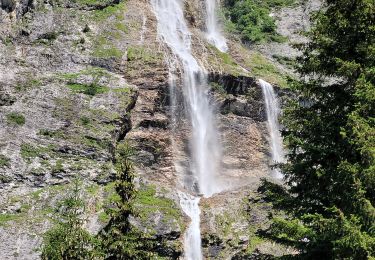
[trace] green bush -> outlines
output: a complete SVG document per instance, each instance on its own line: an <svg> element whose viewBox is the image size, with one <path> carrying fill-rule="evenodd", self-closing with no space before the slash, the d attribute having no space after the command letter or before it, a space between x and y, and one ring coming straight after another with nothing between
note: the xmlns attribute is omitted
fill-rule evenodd
<svg viewBox="0 0 375 260"><path fill-rule="evenodd" d="M3 155L0 155L0 167L9 167L10 165L10 159Z"/></svg>
<svg viewBox="0 0 375 260"><path fill-rule="evenodd" d="M19 125L21 126L25 124L25 117L21 114L14 112L11 113L6 116L7 120L8 123L11 124L15 125Z"/></svg>
<svg viewBox="0 0 375 260"><path fill-rule="evenodd" d="M105 93L109 91L109 89L108 87L104 87L94 83L90 84L82 84L72 83L68 83L68 87L75 92L80 93L82 93L90 96L94 96L98 94L102 94Z"/></svg>
<svg viewBox="0 0 375 260"><path fill-rule="evenodd" d="M285 41L285 38L280 35L276 32L276 26L274 18L270 17L271 8L286 6L292 4L295 0L246 0L242 1L236 0L226 0L224 3L224 13L229 21L228 27L240 34L241 37L244 42L252 42L273 41L280 42Z"/></svg>
<svg viewBox="0 0 375 260"><path fill-rule="evenodd" d="M58 260L69 259L100 259L101 254L99 248L100 241L96 239L88 232L83 227L85 221L84 217L85 207L85 201L81 198L80 183L76 179L73 189L69 190L66 197L57 207L53 215L56 225L44 234L44 238L42 250L42 259L54 259Z"/></svg>

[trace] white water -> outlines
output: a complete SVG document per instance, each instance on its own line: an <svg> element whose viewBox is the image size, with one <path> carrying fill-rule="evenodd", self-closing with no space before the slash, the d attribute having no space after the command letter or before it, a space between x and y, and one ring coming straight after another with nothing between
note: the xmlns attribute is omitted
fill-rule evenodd
<svg viewBox="0 0 375 260"><path fill-rule="evenodd" d="M171 95L175 95L177 86L176 80L178 73L176 66L181 62L182 68L182 90L185 104L185 108L191 127L191 135L190 139L191 155L190 170L193 174L200 193L207 197L220 190L217 180L219 169L219 164L221 157L221 149L213 109L209 102L206 73L200 66L191 51L191 35L184 18L183 5L183 0L151 0L154 11L158 21L158 35L166 44L174 54L169 62L171 91ZM192 220L191 224L185 236L185 257L189 260L198 260L202 259L200 230L200 223L199 198L188 195L180 195L180 203L183 210ZM172 122L176 121L175 114L172 110ZM185 183L185 185L189 185L188 189L192 190L192 183ZM172 106L176 98L172 96Z"/></svg>
<svg viewBox="0 0 375 260"><path fill-rule="evenodd" d="M180 200L180 204L185 213L191 218L191 223L188 229L185 234L184 238L185 242L184 247L185 254L185 258L189 260L202 260L201 245L200 220L200 213L199 204L200 198L194 197L190 195L180 192L179 194Z"/></svg>
<svg viewBox="0 0 375 260"><path fill-rule="evenodd" d="M259 82L262 88L263 93L266 106L267 117L269 129L270 137L271 151L272 159L274 163L280 163L284 162L284 156L282 140L278 118L280 114L280 108L278 100L272 85L265 81L260 78ZM278 170L274 168L273 174L275 178L282 179L283 177L282 173Z"/></svg>
<svg viewBox="0 0 375 260"><path fill-rule="evenodd" d="M207 38L216 48L223 52L227 52L228 48L225 37L222 34L220 30L217 15L217 0L205 0L206 4L206 11L207 15L206 16Z"/></svg>
<svg viewBox="0 0 375 260"><path fill-rule="evenodd" d="M142 23L141 34L140 39L140 43L143 44L144 42L144 36L147 29L146 25L147 19L147 18L144 14L143 16Z"/></svg>
<svg viewBox="0 0 375 260"><path fill-rule="evenodd" d="M221 150L213 108L209 101L207 82L206 74L192 54L191 49L191 44L190 33L184 18L182 6L182 0L151 0L158 22L158 34L169 47L177 58L182 64L183 71L182 80L182 86L187 113L191 124L191 136L190 140L192 161L191 162L191 170L194 174L196 178L200 193L207 197L220 190L217 183L217 178L219 170L219 164L221 157ZM172 74L175 73L175 68L170 68Z"/></svg>

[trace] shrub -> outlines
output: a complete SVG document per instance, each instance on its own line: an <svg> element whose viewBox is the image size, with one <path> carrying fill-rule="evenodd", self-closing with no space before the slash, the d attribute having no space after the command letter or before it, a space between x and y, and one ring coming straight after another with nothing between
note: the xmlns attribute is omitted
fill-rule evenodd
<svg viewBox="0 0 375 260"><path fill-rule="evenodd" d="M14 112L11 113L6 116L7 120L8 123L13 125L17 125L21 126L25 124L25 117L21 114Z"/></svg>
<svg viewBox="0 0 375 260"><path fill-rule="evenodd" d="M0 155L0 167L9 167L10 165L10 159L3 155Z"/></svg>
<svg viewBox="0 0 375 260"><path fill-rule="evenodd" d="M230 0L225 0L224 4L225 8L224 12L229 22L228 28L229 27L240 35L244 42L252 42L272 41L281 42L286 40L276 32L276 26L274 18L270 17L271 8L286 6L292 4L294 0L283 1L281 0L269 0L265 1L261 0L246 0L242 1Z"/></svg>
<svg viewBox="0 0 375 260"><path fill-rule="evenodd" d="M85 221L83 217L85 210L85 204L80 194L80 185L78 179L74 183L74 187L69 191L67 197L56 207L53 217L56 223L53 228L46 232L43 243L42 252L42 259L54 259L58 260L67 259L97 259L101 253L98 249L99 241L92 236L82 227Z"/></svg>

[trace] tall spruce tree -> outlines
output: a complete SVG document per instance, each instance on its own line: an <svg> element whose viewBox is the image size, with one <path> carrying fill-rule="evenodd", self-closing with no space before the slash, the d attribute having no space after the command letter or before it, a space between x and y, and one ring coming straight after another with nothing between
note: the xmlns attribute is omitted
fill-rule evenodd
<svg viewBox="0 0 375 260"><path fill-rule="evenodd" d="M138 216L133 206L136 195L136 191L134 181L135 176L133 164L131 158L134 154L133 149L125 142L119 144L116 149L116 160L117 174L115 182L115 189L119 199L116 203L116 207L110 210L110 214L111 218L109 222L102 232L101 237L103 250L105 255L105 259L121 259L125 260L134 259L150 259L155 255L151 251L153 246L152 241L148 239L147 234L137 231L130 221L130 216Z"/></svg>
<svg viewBox="0 0 375 260"><path fill-rule="evenodd" d="M375 82L375 0L326 0L320 12L316 14L308 43L300 46L303 54L298 60L300 65L298 70L304 78L294 86L300 97L299 101L290 102L284 113L285 128L283 135L289 150L288 161L283 167L293 204L289 200L291 218L286 220L276 219L270 230L274 236L300 249L302 257L308 259L374 259L375 255Z"/></svg>

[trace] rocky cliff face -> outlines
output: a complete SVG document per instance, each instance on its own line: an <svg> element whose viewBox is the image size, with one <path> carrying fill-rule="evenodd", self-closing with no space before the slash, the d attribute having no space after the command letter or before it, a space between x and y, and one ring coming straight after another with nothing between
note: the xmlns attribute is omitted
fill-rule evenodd
<svg viewBox="0 0 375 260"><path fill-rule="evenodd" d="M190 220L181 212L175 187L181 171L185 171L188 164L186 132L177 137L173 147L169 113L168 71L166 61L169 50L158 40L156 32L156 19L147 0L107 0L103 1L67 0L52 1L32 0L0 0L0 230L0 259L39 259L42 234L50 227L51 210L75 177L83 178L82 193L88 204L87 227L94 234L109 220L103 210L113 192L112 182L114 175L113 156L118 142L129 142L137 152L134 158L138 176L139 197L136 204L141 212L140 217L133 220L134 224L148 232L152 232L156 238L167 242L168 246L161 254L169 259L176 259L182 255L182 234ZM223 54L206 42L202 30L204 24L203 1L197 0L185 3L186 17L191 25L194 53L209 74L212 102L216 104L224 147L223 178L228 184L228 190L202 202L202 223L204 254L209 259L230 259L241 252L257 250L267 253L283 254L287 249L272 246L255 234L256 229L268 225L267 215L271 210L268 204L259 199L251 204L248 199L262 196L257 191L260 179L269 177L268 135L263 97L255 76L266 75L272 83L282 85L285 79L282 72L257 51L247 49L237 42L229 42L230 54Z"/></svg>

